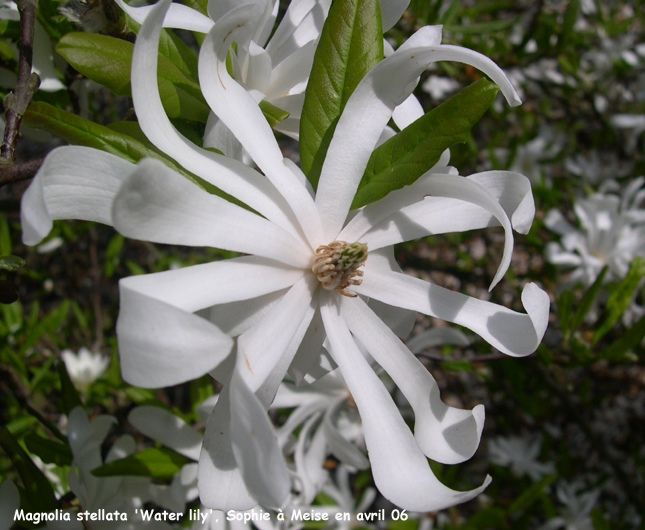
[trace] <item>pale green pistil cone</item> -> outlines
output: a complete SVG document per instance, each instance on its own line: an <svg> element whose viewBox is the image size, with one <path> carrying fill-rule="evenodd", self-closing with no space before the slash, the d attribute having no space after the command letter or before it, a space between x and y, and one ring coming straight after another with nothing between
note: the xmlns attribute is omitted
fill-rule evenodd
<svg viewBox="0 0 645 530"><path fill-rule="evenodd" d="M325 290L337 290L340 294L350 297L356 297L357 295L345 289L351 285L360 285L362 281L363 271L358 270L365 262L367 258L367 244L358 242L352 243L341 241L335 241L327 245L322 245L315 251L316 257L312 269Z"/></svg>

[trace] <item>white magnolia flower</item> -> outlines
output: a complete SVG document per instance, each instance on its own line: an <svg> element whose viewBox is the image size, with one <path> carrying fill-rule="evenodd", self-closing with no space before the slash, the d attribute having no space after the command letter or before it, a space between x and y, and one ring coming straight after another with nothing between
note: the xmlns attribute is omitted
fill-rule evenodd
<svg viewBox="0 0 645 530"><path fill-rule="evenodd" d="M301 504L309 505L329 478L323 465L330 452L340 461L357 469L367 469L370 463L364 453L363 430L355 406L350 405L351 394L339 371L336 370L327 374L311 384L297 387L289 383L281 383L271 406L272 409L293 409L285 423L276 430L279 444L285 454L293 454L294 468L293 473ZM300 430L294 439L294 432Z"/></svg>
<svg viewBox="0 0 645 530"><path fill-rule="evenodd" d="M57 91L65 88L65 86L58 77L54 63L54 54L50 39L46 31L40 23L36 21L34 28L33 62L32 70L39 75L40 79L39 89L45 91ZM0 20L20 20L20 16L17 5L13 0L0 0Z"/></svg>
<svg viewBox="0 0 645 530"><path fill-rule="evenodd" d="M560 515L550 519L547 523L540 527L540 530L552 530L563 528L566 530L593 530L594 526L590 515L591 511L596 505L600 494L600 490L593 490L583 493L579 493L579 487L574 484L564 482L557 487L557 498L565 506L560 511Z"/></svg>
<svg viewBox="0 0 645 530"><path fill-rule="evenodd" d="M135 511L147 502L158 502L159 495L156 490L164 487L153 484L149 477L124 476L104 477L96 477L90 472L104 464L127 456L135 451L135 441L131 436L125 435L118 438L111 448L104 461L101 455L101 447L116 419L108 415L101 415L89 421L86 412L80 407L76 407L69 414L67 426L67 435L73 457L73 462L68 475L68 485L79 501L78 511L97 512L98 508L109 512L126 513L127 521L79 521L72 514L73 528L80 530L87 527L93 530L128 530L134 526L145 526L140 514ZM170 526L160 522L154 522L158 530L170 530Z"/></svg>
<svg viewBox="0 0 645 530"><path fill-rule="evenodd" d="M87 348L81 347L77 354L68 349L63 350L61 355L71 380L77 385L81 387L85 387L91 384L103 374L109 365L109 358L99 353L93 353Z"/></svg>
<svg viewBox="0 0 645 530"><path fill-rule="evenodd" d="M315 365L324 340L359 409L373 475L382 494L396 504L414 511L436 510L473 498L490 482L466 493L444 487L431 472L426 457L448 464L470 459L478 445L484 417L482 405L469 412L446 406L431 407L429 397L439 394L435 380L386 324L403 311L419 311L469 327L502 352L518 357L534 352L548 323L549 297L534 284L527 284L521 297L528 314L521 314L402 274L392 259L391 245L433 233L468 230L501 223L507 235L504 256L493 285L499 281L509 265L512 246L511 225L521 232L528 231L535 211L527 178L515 173L494 171L461 178L442 167L350 215L349 211L368 159L395 107L407 99L426 65L437 60L458 60L478 67L498 83L511 103L519 103L511 85L494 62L470 50L441 44L436 28L423 29L366 75L349 99L329 147L315 194L299 168L284 158L253 96L227 73L226 58L232 40L243 42L256 27L239 8L224 15L207 35L200 53L199 70L202 92L215 114L235 135L263 173L194 145L176 131L163 111L157 87L156 62L159 33L170 2L164 0L150 10L138 34L133 57L132 94L142 130L153 144L197 175L249 206L253 212L209 193L154 159L144 159L136 166L108 154L71 146L52 152L23 198L22 214L25 243L34 244L50 231L53 218L81 218L109 223L126 236L153 242L215 247L248 254L243 257L121 280L121 308L117 329L124 379L143 387L167 386L190 380L210 371L225 385L207 425L199 466L200 497L207 507L244 510L257 504L279 507L290 491L290 478L266 412L293 358ZM414 436L405 423L391 397L362 354L357 342L388 372L412 406L416 419ZM383 303L383 320L366 304L368 299Z"/></svg>
<svg viewBox="0 0 645 530"><path fill-rule="evenodd" d="M645 192L642 188L645 178L642 177L631 182L625 189L620 197L614 194L596 193L587 198L576 201L573 207L581 225L579 229L572 226L558 210L550 210L544 219L545 226L562 237L560 243L550 242L546 249L547 260L557 265L572 269L567 280L567 284L574 284L580 281L586 286L594 282L600 272L606 264L609 268L605 281L612 281L622 279L628 271L630 262L637 256L645 256L645 210L640 206L644 198Z"/></svg>
<svg viewBox="0 0 645 530"><path fill-rule="evenodd" d="M544 463L538 461L541 444L541 436L526 435L504 437L499 436L489 441L488 448L490 460L493 463L505 467L509 467L514 474L520 477L526 474L535 481L547 474L555 472L555 467L552 462Z"/></svg>

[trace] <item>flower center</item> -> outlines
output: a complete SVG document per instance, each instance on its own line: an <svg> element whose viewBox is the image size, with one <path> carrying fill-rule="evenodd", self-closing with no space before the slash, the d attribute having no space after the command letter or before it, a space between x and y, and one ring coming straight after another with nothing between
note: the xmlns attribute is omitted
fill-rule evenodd
<svg viewBox="0 0 645 530"><path fill-rule="evenodd" d="M358 270L365 262L367 258L367 244L358 242L352 243L341 241L335 241L327 245L321 245L315 252L316 257L312 269L325 290L337 290L340 294L350 297L356 297L357 295L345 289L351 285L360 285L362 281L363 271Z"/></svg>

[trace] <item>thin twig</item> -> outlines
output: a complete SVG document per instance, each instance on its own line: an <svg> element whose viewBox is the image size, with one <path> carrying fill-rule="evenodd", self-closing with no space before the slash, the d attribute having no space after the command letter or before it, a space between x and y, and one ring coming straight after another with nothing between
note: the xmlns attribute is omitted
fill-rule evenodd
<svg viewBox="0 0 645 530"><path fill-rule="evenodd" d="M42 164L43 159L37 159L25 163L9 165L4 165L0 164L0 187L9 184L33 178Z"/></svg>
<svg viewBox="0 0 645 530"><path fill-rule="evenodd" d="M12 164L16 158L16 144L18 139L22 117L26 110L34 93L40 84L40 80L37 74L31 72L33 59L34 30L36 15L37 0L17 0L18 9L20 13L20 34L17 88L5 97L4 102L6 123L3 143L0 149L0 164L5 165Z"/></svg>

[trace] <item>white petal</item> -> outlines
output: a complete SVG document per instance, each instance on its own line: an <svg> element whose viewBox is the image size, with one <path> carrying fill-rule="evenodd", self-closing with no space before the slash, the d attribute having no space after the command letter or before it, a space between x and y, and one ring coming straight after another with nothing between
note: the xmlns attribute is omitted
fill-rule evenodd
<svg viewBox="0 0 645 530"><path fill-rule="evenodd" d="M196 265L179 269L150 274L134 276L121 280L121 284L160 301L170 304L189 312L193 312L219 304L251 299L292 286L305 275L305 271L287 266L275 261L253 256L244 256L236 258Z"/></svg>
<svg viewBox="0 0 645 530"><path fill-rule="evenodd" d="M438 385L430 373L412 353L367 306L361 299L351 300L341 299L341 314L353 335L364 345L377 363L390 375L410 404L415 414L415 437L419 446L426 456L436 461L446 464L454 464L462 462L472 457L478 447L484 423L484 407L480 404L471 411L458 409L444 404L441 400Z"/></svg>
<svg viewBox="0 0 645 530"><path fill-rule="evenodd" d="M383 32L387 31L397 23L410 3L410 0L379 0L382 22L382 28Z"/></svg>
<svg viewBox="0 0 645 530"><path fill-rule="evenodd" d="M211 29L214 24L212 20L198 11L184 5L172 2L163 21L163 28L183 29L189 31L196 31L202 33L206 33ZM116 0L117 4L133 19L141 25L154 6L131 7L122 0Z"/></svg>
<svg viewBox="0 0 645 530"><path fill-rule="evenodd" d="M193 460L199 460L202 444L202 436L183 420L179 417L157 406L138 406L129 413L128 420L133 427L143 434Z"/></svg>
<svg viewBox="0 0 645 530"><path fill-rule="evenodd" d="M400 130L403 129L424 115L424 111L423 108L415 96L412 94L401 104L395 108L392 115L392 119Z"/></svg>
<svg viewBox="0 0 645 530"><path fill-rule="evenodd" d="M204 442L199 462L198 473L198 486L201 503L208 508L225 510L247 510L254 507L258 503L248 491L245 485L234 455L231 443L230 385L226 384L208 421L204 435Z"/></svg>
<svg viewBox="0 0 645 530"><path fill-rule="evenodd" d="M416 202L424 182L418 180L415 184L390 193L381 200L367 206L354 217L341 233L345 240L366 242L371 250L433 234L470 230L499 224L489 211L473 204L442 197L427 197L422 201ZM530 184L527 178L517 173L492 171L476 174L466 178L478 183L488 191L502 207L516 230L526 233L530 227L535 210Z"/></svg>
<svg viewBox="0 0 645 530"><path fill-rule="evenodd" d="M451 344L461 346L467 346L472 342L465 334L455 328L447 327L435 327L418 334L406 341L406 344L413 353L419 353L428 348L439 346L446 344Z"/></svg>
<svg viewBox="0 0 645 530"><path fill-rule="evenodd" d="M225 124L211 111L208 118L203 139L203 144L204 148L215 148L223 152L225 156L241 161L243 161L243 148L239 142Z"/></svg>
<svg viewBox="0 0 645 530"><path fill-rule="evenodd" d="M374 298L388 304L414 310L464 326L477 333L485 340L505 354L519 357L528 355L534 352L542 339L548 323L549 308L550 304L548 294L532 283L525 285L522 294L522 302L528 314L522 314L492 303L476 299L403 274L380 271L366 267L362 285L352 288L359 294Z"/></svg>
<svg viewBox="0 0 645 530"><path fill-rule="evenodd" d="M323 165L316 200L327 239L332 241L340 231L367 163L383 129L389 120L395 107L402 103L411 93L420 74L430 63L441 60L452 60L464 62L475 66L491 77L498 84L510 103L519 105L520 99L504 74L494 62L482 55L467 49L454 46L440 45L399 50L372 68L358 85L349 99L338 122Z"/></svg>
<svg viewBox="0 0 645 530"><path fill-rule="evenodd" d="M321 311L332 349L332 353L342 372L348 387L359 409L375 483L382 495L401 508L412 511L436 511L468 500L479 494L490 482L489 476L479 488L466 492L457 492L446 487L434 476L424 456L387 390L359 351L335 305L330 294L325 292L326 302L321 303Z"/></svg>
<svg viewBox="0 0 645 530"><path fill-rule="evenodd" d="M54 64L54 56L50 38L46 31L40 23L36 22L34 26L33 57L33 71L39 75L40 79L40 84L38 89L49 92L57 91L66 88L65 84L60 80L56 71Z"/></svg>
<svg viewBox="0 0 645 530"><path fill-rule="evenodd" d="M205 97L211 108L233 133L266 176L276 187L289 204L313 248L317 248L322 242L322 234L317 211L308 192L291 170L285 165L283 157L272 130L252 96L227 73L226 58L231 42L249 21L244 10L236 9L222 18L205 39L200 52L199 65L200 84Z"/></svg>
<svg viewBox="0 0 645 530"><path fill-rule="evenodd" d="M252 391L248 388L236 369L231 379L231 442L233 451L248 491L261 505L274 508L280 507L289 493L290 487L290 477L272 425L269 419L265 408ZM238 366L244 364L243 360L238 359Z"/></svg>
<svg viewBox="0 0 645 530"><path fill-rule="evenodd" d="M112 225L112 202L126 176L136 169L135 165L114 155L90 148L71 146L65 146L54 150L46 158L31 184L23 196L21 203L21 221L23 232L23 242L28 245L36 245L51 231L54 219L72 219L93 221Z"/></svg>
<svg viewBox="0 0 645 530"><path fill-rule="evenodd" d="M233 344L231 339L210 322L194 314L136 291L136 285L123 280L120 284L120 309L117 325L117 333L123 378L131 384L146 388L155 388L174 385L199 377L216 367L228 356Z"/></svg>
<svg viewBox="0 0 645 530"><path fill-rule="evenodd" d="M271 372L281 359L283 353L289 345L297 331L304 317L309 314L307 325L313 316L313 296L318 285L317 280L311 274L296 283L272 310L263 317L261 321L238 338L238 354L242 359L239 363L240 376L251 391L255 392L260 389ZM291 352L295 354L297 347ZM269 402L274 398L272 394ZM291 362L289 358L287 367Z"/></svg>
<svg viewBox="0 0 645 530"><path fill-rule="evenodd" d="M114 227L128 237L155 242L193 246L207 246L268 257L296 267L309 267L312 252L301 242L271 222L204 190L155 159L144 159L124 183L113 204Z"/></svg>
<svg viewBox="0 0 645 530"><path fill-rule="evenodd" d="M297 386L299 386L316 361L319 359L321 349L326 336L319 310L317 308L315 313L299 348L295 355L289 368L289 372Z"/></svg>
<svg viewBox="0 0 645 530"><path fill-rule="evenodd" d="M365 454L352 443L344 438L333 423L333 417L345 402L347 398L343 397L337 404L329 409L323 420L323 425L328 441L330 452L342 462L358 469L369 469L369 461Z"/></svg>
<svg viewBox="0 0 645 530"><path fill-rule="evenodd" d="M421 197L427 195L458 199L481 207L488 211L498 220L505 230L505 245L502 260L490 287L492 289L501 279L506 272L510 264L513 242L512 229L510 221L504 210L496 199L482 186L472 180L454 175L425 175L414 184L406 189L398 190L392 193L392 197L388 207L394 208L406 202L412 196ZM366 213L367 207L359 214L366 224L372 220L370 216L376 208L376 204ZM350 241L359 239L368 244L368 248L372 249L376 246L370 243L369 236L362 238L360 236L355 239L349 237ZM339 234L339 238L344 237L345 229ZM416 219L411 217L410 222L415 223ZM351 223L359 223L355 218ZM397 204L396 197L401 201ZM382 214L377 210L377 216Z"/></svg>
<svg viewBox="0 0 645 530"><path fill-rule="evenodd" d="M269 219L287 229L296 225L284 201L267 179L252 169L237 161L197 147L176 130L166 115L161 102L157 82L157 62L159 35L163 18L170 4L170 0L160 0L151 10L140 28L134 48L132 66L132 97L141 128L148 139L162 151L176 160L186 169L246 204Z"/></svg>
<svg viewBox="0 0 645 530"><path fill-rule="evenodd" d="M318 39L332 0L292 0L283 18L266 48L272 58L274 66L279 64L308 43Z"/></svg>
<svg viewBox="0 0 645 530"><path fill-rule="evenodd" d="M273 67L270 84L266 91L267 98L274 98L290 94L292 89L296 86L307 81L311 70L316 44L312 41L297 50L278 64ZM284 110L290 110L279 106L278 102L275 104Z"/></svg>
<svg viewBox="0 0 645 530"><path fill-rule="evenodd" d="M255 42L251 41L249 45L248 52L245 58L245 64L244 68L245 74L243 77L244 83L247 88L253 88L265 94L270 83L272 71L272 66L271 57L262 47L258 46ZM225 24L225 19L220 23Z"/></svg>

